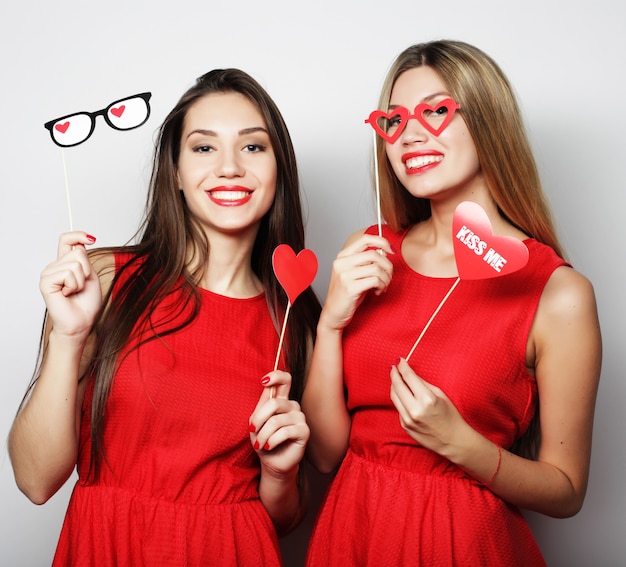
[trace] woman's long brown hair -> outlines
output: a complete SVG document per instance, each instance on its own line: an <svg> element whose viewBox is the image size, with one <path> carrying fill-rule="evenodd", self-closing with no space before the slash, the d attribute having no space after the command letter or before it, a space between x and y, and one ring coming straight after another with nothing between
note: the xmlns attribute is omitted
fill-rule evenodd
<svg viewBox="0 0 626 567"><path fill-rule="evenodd" d="M278 330L289 299L273 274L271 259L274 248L280 244L288 244L297 252L305 247L304 226L301 204L299 178L292 141L280 111L267 93L252 77L238 69L218 69L203 75L181 98L166 118L158 133L144 221L139 229L137 243L131 246L96 250L91 255L114 252L129 253L131 258L116 273L95 325L98 330L94 357L84 378L95 379L92 406L90 480L97 479L106 456L104 441L107 400L121 357L127 355L127 345L132 341L136 348L146 342L175 332L191 323L199 311L201 299L198 286L208 261L209 245L206 236L191 213L179 188L176 176L184 119L190 107L201 98L212 93L240 93L252 102L264 118L277 162L277 175L275 199L268 213L262 218L252 253L252 269L264 286L268 309ZM321 307L315 292L309 287L292 306L285 341L286 362L292 376L291 398L300 400L303 388L307 363ZM160 333L154 330L151 317L157 305L175 290L180 300L172 319L183 312L186 316L180 324ZM137 328L153 330L138 337L134 336ZM191 272L189 266L198 266Z"/></svg>

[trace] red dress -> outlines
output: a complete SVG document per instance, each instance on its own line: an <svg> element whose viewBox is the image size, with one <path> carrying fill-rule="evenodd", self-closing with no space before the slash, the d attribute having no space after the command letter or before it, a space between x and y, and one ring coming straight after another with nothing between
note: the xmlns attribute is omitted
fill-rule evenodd
<svg viewBox="0 0 626 567"><path fill-rule="evenodd" d="M54 565L139 567L217 565L222 566L281 566L276 531L258 495L259 461L249 442L248 421L262 393L261 378L273 368L279 336L270 318L264 294L248 299L232 299L203 290L199 317L182 330L141 346L125 359L115 377L106 410L105 447L109 467L104 463L99 481L93 485L85 484L90 452L90 419L93 384L88 385L83 410L78 468L79 478L72 494L54 560ZM153 320L168 319L167 300L158 309Z"/></svg>
<svg viewBox="0 0 626 567"><path fill-rule="evenodd" d="M457 278L429 278L411 270L399 253L404 235L392 233L386 226L384 233L397 253L390 257L394 265L393 281L384 295L368 294L344 333L344 378L352 424L348 452L325 498L316 521L307 557L307 567L462 566L490 566L525 567L545 565L542 555L520 511L511 506L446 459L418 445L400 426L399 416L390 399L389 367L400 357L406 357L426 323ZM528 265L516 273L493 279L476 281L462 280L434 319L410 359L410 366L425 380L443 389L469 424L499 446L508 448L527 428L536 408L537 386L525 367L527 338L544 285L555 268L565 263L548 247L530 239L525 241L530 253Z"/></svg>

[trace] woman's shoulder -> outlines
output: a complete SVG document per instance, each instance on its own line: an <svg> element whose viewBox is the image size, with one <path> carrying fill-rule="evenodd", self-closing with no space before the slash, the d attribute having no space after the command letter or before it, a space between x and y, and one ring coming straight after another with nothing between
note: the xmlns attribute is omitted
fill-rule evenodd
<svg viewBox="0 0 626 567"><path fill-rule="evenodd" d="M584 275L566 264L556 268L548 280L543 292L541 300L542 305L552 316L565 315L573 311L587 311L591 309L594 313L596 309L595 293L592 282Z"/></svg>
<svg viewBox="0 0 626 567"><path fill-rule="evenodd" d="M552 344L555 339L559 342L570 342L580 345L597 345L597 351L601 352L600 326L595 293L591 281L585 276L567 264L558 267L552 272L542 292L534 321L532 334L536 344Z"/></svg>

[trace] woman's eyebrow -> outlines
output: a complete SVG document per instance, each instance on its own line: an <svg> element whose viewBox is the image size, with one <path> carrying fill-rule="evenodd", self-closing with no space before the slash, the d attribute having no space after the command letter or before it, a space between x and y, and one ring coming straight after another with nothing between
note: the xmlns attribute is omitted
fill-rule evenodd
<svg viewBox="0 0 626 567"><path fill-rule="evenodd" d="M212 130L202 129L195 129L193 130L187 134L186 138L188 138L195 134L198 134L206 136L217 137L217 133L216 132Z"/></svg>
<svg viewBox="0 0 626 567"><path fill-rule="evenodd" d="M446 91L441 91L429 95L425 97L421 100L421 103L428 102L437 97L442 96L450 97L450 94ZM404 105L389 105L389 110L392 110L399 107L401 107Z"/></svg>
<svg viewBox="0 0 626 567"><path fill-rule="evenodd" d="M266 128L259 126L250 127L239 130L238 135L247 135L259 132L269 134ZM213 137L218 137L218 133L212 130L208 129L193 129L187 136L187 138L195 134L203 135Z"/></svg>
<svg viewBox="0 0 626 567"><path fill-rule="evenodd" d="M266 128L259 126L255 127L252 127L243 129L239 131L239 134L242 135L252 134L254 133L261 132L265 133L269 135L269 134Z"/></svg>

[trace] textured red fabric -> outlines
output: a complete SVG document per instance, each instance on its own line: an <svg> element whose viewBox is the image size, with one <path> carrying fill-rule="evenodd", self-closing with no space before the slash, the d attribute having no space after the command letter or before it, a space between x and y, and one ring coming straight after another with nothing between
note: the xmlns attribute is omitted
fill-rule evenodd
<svg viewBox="0 0 626 567"><path fill-rule="evenodd" d="M352 423L350 447L320 509L308 551L307 567L335 565L364 566L535 566L546 564L521 513L444 458L418 445L400 426L398 413L390 399L390 367L400 357L406 357L423 328L457 278L429 278L413 272L400 255L403 236L385 228L384 233L397 253L389 257L394 265L393 281L384 295L368 294L344 334L344 377ZM501 278L460 282L433 321L408 362L423 379L443 389L470 425L500 446L509 447L527 428L536 408L537 384L527 371L525 361L527 339L542 290L554 269L564 264L550 248L528 238L530 261L524 269Z"/></svg>
<svg viewBox="0 0 626 567"><path fill-rule="evenodd" d="M108 464L103 466L100 480L93 486L84 483L89 466L92 383L88 387L83 408L78 468L79 479L73 491L54 560L54 566L196 566L203 565L238 566L281 565L276 532L258 496L259 463L249 441L248 422L262 392L261 379L273 366L278 346L278 334L270 318L264 294L250 299L232 299L201 290L202 302L199 317L183 330L147 343L127 356L115 376L107 408L105 432L105 446ZM168 299L159 307L154 320L168 317Z"/></svg>

